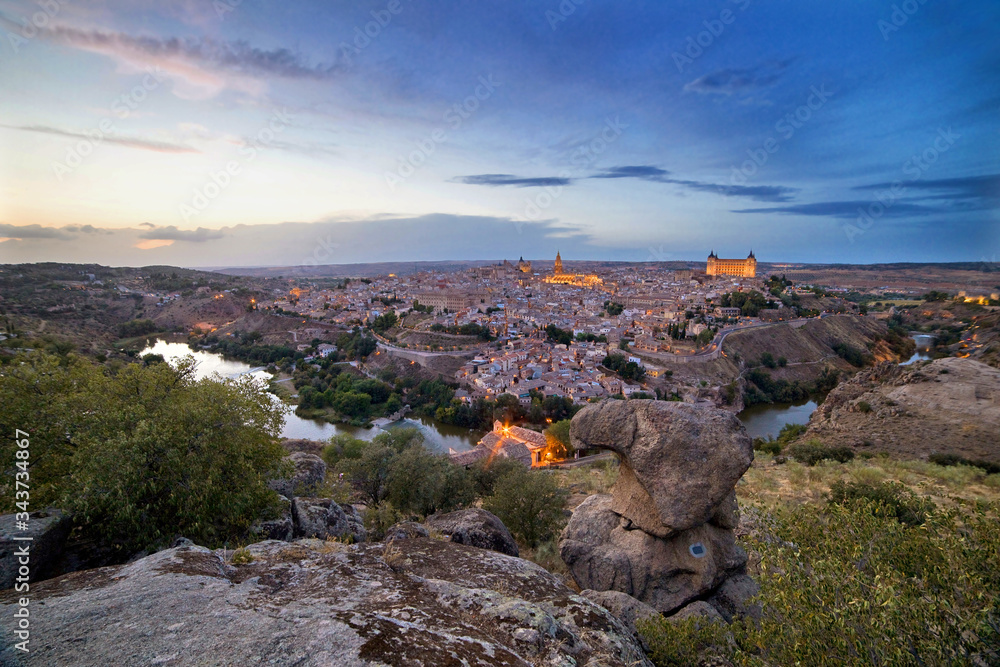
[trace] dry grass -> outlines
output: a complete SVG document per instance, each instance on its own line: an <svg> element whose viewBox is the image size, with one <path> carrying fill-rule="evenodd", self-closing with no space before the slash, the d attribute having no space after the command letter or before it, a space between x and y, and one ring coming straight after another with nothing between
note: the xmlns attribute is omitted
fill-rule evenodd
<svg viewBox="0 0 1000 667"><path fill-rule="evenodd" d="M737 491L741 501L761 502L766 505L789 501L801 503L823 501L828 493L832 484L839 480L876 484L882 482L898 482L908 487L920 496L929 498L939 505L948 506L954 504L956 499L971 500L1000 501L1000 475L988 475L980 469L967 466L942 466L920 460L896 460L885 457L863 458L844 463L824 461L810 468L793 460L783 464L776 464L773 456L757 452L754 463L738 484Z"/></svg>
<svg viewBox="0 0 1000 667"><path fill-rule="evenodd" d="M382 558L386 565L395 572L401 571L406 563L405 555L397 544L395 539L391 539L383 546Z"/></svg>
<svg viewBox="0 0 1000 667"><path fill-rule="evenodd" d="M590 495L594 494L607 493L618 477L618 463L613 460L606 460L591 465L575 468L555 470L553 472L560 486L574 493Z"/></svg>

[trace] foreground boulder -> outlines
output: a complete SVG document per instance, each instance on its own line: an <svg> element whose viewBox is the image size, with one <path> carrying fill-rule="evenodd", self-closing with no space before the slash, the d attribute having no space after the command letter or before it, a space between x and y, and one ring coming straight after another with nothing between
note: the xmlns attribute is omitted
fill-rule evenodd
<svg viewBox="0 0 1000 667"><path fill-rule="evenodd" d="M664 539L640 530L627 528L628 520L613 512L611 495L592 495L578 507L560 542L560 553L577 583L599 591L620 591L638 599L663 613L671 613L714 589L725 581L728 576L742 572L747 560L746 552L737 545L732 531L705 524Z"/></svg>
<svg viewBox="0 0 1000 667"><path fill-rule="evenodd" d="M383 541L388 542L394 540L411 539L421 537L429 537L429 532L426 527L418 523L407 521L395 524L386 531Z"/></svg>
<svg viewBox="0 0 1000 667"><path fill-rule="evenodd" d="M269 539L287 541L293 539L293 524L291 502L285 496L279 496L279 508L275 517L260 521L252 527L251 531L258 539L265 540Z"/></svg>
<svg viewBox="0 0 1000 667"><path fill-rule="evenodd" d="M752 442L737 418L725 411L671 402L634 400L609 401L585 408L573 418L570 433L576 447L609 449L620 456L620 474L610 494L592 495L576 509L560 539L560 554L580 588L625 593L665 614L673 614L693 601L706 599L730 578L744 573L748 556L736 543L734 531L740 520L734 486L753 460Z"/></svg>
<svg viewBox="0 0 1000 667"><path fill-rule="evenodd" d="M512 535L497 516L483 509L473 508L442 514L436 514L426 518L425 525L429 528L450 537L452 542L495 551L513 556L519 556L518 546Z"/></svg>
<svg viewBox="0 0 1000 667"><path fill-rule="evenodd" d="M18 528L15 514L4 515L0 516L0 589L8 589L14 586L18 579L21 565L17 551L29 544L28 581L35 581L58 570L58 564L71 528L71 520L60 510L30 512L26 529L22 530ZM29 540L20 540L14 538L32 538Z"/></svg>
<svg viewBox="0 0 1000 667"><path fill-rule="evenodd" d="M280 495L290 498L297 496L311 496L317 494L325 479L327 471L327 464L318 455L302 452L294 452L284 459L291 464L293 471L289 478L273 480L268 485Z"/></svg>
<svg viewBox="0 0 1000 667"><path fill-rule="evenodd" d="M246 547L253 562L233 567L217 552L194 546L175 547L126 565L70 574L32 586L32 602L40 611L32 615L31 665L223 665L322 666L397 665L411 667L447 665L489 666L510 665L650 666L641 649L625 627L603 608L574 593L538 565L517 558L434 539L414 538L387 544L371 543L309 549L305 544L268 541ZM0 631L11 637L17 599L13 591L0 594ZM0 664L18 664L20 657L7 643L0 651Z"/></svg>
<svg viewBox="0 0 1000 667"><path fill-rule="evenodd" d="M606 401L582 410L571 422L571 438L577 448L600 448L615 452L621 460L620 477L612 491L614 511L630 520L645 532L664 537L705 523L730 496L736 483L753 461L752 441L734 414L722 410L708 409L682 403L634 400L630 401Z"/></svg>
<svg viewBox="0 0 1000 667"><path fill-rule="evenodd" d="M624 593L617 591L596 591L587 589L580 594L606 609L629 629L638 640L648 649L642 636L637 627L637 623L652 620L660 616L659 612L648 605Z"/></svg>
<svg viewBox="0 0 1000 667"><path fill-rule="evenodd" d="M339 504L330 499L297 497L292 500L291 507L293 526L293 533L295 538L316 538L322 540L339 538L350 532L350 523L346 514Z"/></svg>

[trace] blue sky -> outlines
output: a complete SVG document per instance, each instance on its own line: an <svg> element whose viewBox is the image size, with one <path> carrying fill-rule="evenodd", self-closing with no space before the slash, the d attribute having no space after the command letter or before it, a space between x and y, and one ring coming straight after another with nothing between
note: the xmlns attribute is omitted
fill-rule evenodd
<svg viewBox="0 0 1000 667"><path fill-rule="evenodd" d="M1000 7L996 2L923 0L820 3L715 0L612 3L593 0L428 2L415 0L340 3L221 1L0 2L0 216L0 261L96 261L109 264L252 265L549 256L647 261L745 255L751 247L762 261L848 262L993 260L1000 254Z"/></svg>

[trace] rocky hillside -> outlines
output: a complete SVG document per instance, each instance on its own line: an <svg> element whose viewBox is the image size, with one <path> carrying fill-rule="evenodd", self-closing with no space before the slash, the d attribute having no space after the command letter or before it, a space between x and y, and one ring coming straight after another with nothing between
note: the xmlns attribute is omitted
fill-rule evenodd
<svg viewBox="0 0 1000 667"><path fill-rule="evenodd" d="M1000 462L1000 370L971 359L946 358L907 366L885 363L864 371L835 388L813 415L803 441L816 438L828 445L849 445L862 451L883 452L903 458L922 458L932 453L954 453L964 458Z"/></svg>
<svg viewBox="0 0 1000 667"><path fill-rule="evenodd" d="M650 666L630 631L603 608L567 588L556 577L531 562L495 552L428 537L400 535L387 542L349 545L312 539L293 543L266 540L237 553L210 550L187 543L122 566L79 572L31 586L31 653L25 662L10 644L0 651L0 665L229 665L324 666L397 665L411 667L450 665L563 665ZM10 589L0 594L5 636L10 636L19 594Z"/></svg>
<svg viewBox="0 0 1000 667"><path fill-rule="evenodd" d="M863 317L847 315L809 320L799 327L796 323L747 330L729 335L724 344L724 350L730 356L737 355L751 365L767 351L775 357L784 356L789 366L773 375L780 379L814 379L824 367L831 366L846 372L857 370L838 356L832 346L842 343L863 351L870 351L877 361L898 360L881 340L888 332L885 322ZM874 348L868 349L873 342Z"/></svg>

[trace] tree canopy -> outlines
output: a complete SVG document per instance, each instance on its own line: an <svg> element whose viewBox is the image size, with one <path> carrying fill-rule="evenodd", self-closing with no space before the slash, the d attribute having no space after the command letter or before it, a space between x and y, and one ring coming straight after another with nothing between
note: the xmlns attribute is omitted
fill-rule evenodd
<svg viewBox="0 0 1000 667"><path fill-rule="evenodd" d="M218 545L241 535L278 500L266 483L279 472L284 451L277 442L285 411L250 377L232 380L194 379L192 360L183 361L176 369L165 363L129 364L115 370L72 355L60 358L37 351L17 358L0 369L0 423L5 432L13 434L17 428L30 434L30 477L33 507L55 506L71 512L84 533L126 552L162 545L180 534L205 545ZM2 461L13 463L15 441L5 438L0 446ZM3 493L5 510L9 510L14 493ZM4 475L4 483L11 486L14 474Z"/></svg>

